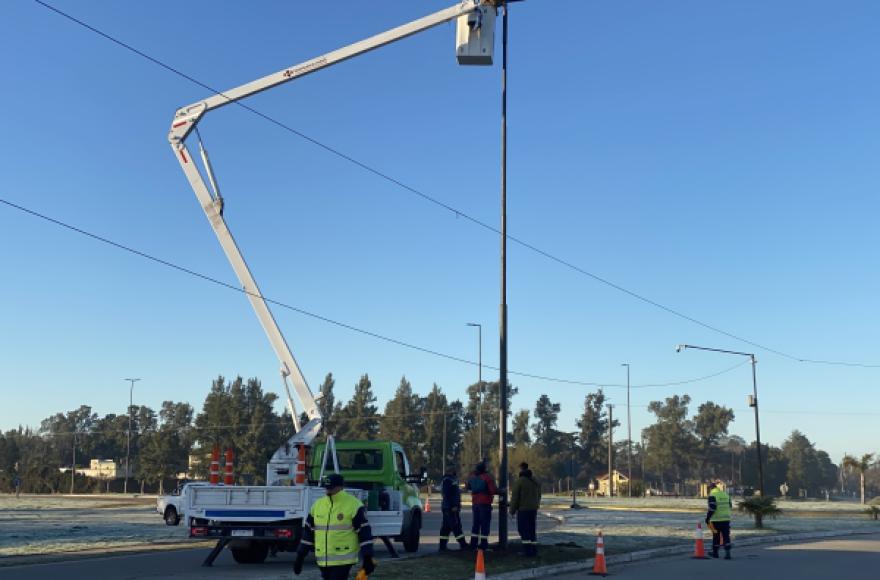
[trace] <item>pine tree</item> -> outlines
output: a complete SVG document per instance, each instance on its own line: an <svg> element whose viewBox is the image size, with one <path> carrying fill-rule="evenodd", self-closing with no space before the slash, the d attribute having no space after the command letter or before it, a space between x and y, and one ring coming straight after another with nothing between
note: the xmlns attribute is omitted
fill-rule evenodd
<svg viewBox="0 0 880 580"><path fill-rule="evenodd" d="M412 455L411 459L415 460L420 455L419 450L424 448L424 418L422 414L422 402L418 395L413 394L411 383L403 376L393 398L386 405L383 416L379 421L381 438L399 443Z"/></svg>
<svg viewBox="0 0 880 580"><path fill-rule="evenodd" d="M536 423L533 425L532 429L535 435L535 443L542 446L548 455L552 455L558 452L560 447L560 436L556 428L559 413L561 408L560 404L551 402L548 395L542 394L536 403L535 412Z"/></svg>
<svg viewBox="0 0 880 580"><path fill-rule="evenodd" d="M604 468L607 470L607 439L609 424L605 403L606 398L603 390L599 389L598 391L587 395L584 401L584 411L577 422L577 426L580 430L579 440L581 444L585 471L594 476ZM617 427L619 423L615 418L613 426Z"/></svg>
<svg viewBox="0 0 880 580"><path fill-rule="evenodd" d="M378 409L374 403L377 399L372 391L372 386L368 375L364 373L355 387L355 391L351 400L343 408L338 402L334 410L334 414L337 418L336 435L340 440L375 439L379 430L379 424L377 416Z"/></svg>

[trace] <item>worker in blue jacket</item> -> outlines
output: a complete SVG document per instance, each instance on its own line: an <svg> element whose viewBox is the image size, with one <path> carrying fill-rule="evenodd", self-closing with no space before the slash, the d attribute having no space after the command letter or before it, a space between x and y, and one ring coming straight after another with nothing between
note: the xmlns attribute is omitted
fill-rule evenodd
<svg viewBox="0 0 880 580"><path fill-rule="evenodd" d="M440 552L446 552L450 533L464 550L469 548L463 532L460 512L461 508L461 494L455 466L448 466L441 482L441 490L442 498L441 509L443 518L440 533Z"/></svg>

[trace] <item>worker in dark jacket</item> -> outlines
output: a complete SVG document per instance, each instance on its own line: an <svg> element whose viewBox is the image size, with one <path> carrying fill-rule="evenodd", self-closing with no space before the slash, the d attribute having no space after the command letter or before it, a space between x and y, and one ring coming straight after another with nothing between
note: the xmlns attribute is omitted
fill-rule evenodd
<svg viewBox="0 0 880 580"><path fill-rule="evenodd" d="M510 514L517 516L517 527L524 547L523 554L528 557L537 557L537 546L536 525L537 515L541 499L541 486L533 477L532 471L528 469L528 463L521 463L519 477L514 483L512 489L511 503L509 508Z"/></svg>
<svg viewBox="0 0 880 580"><path fill-rule="evenodd" d="M722 543L725 551L725 559L731 559L731 548L730 531L732 504L731 498L721 487L721 481L717 480L709 484L708 509L705 521L709 526L713 534L711 555L714 559L719 557L719 547Z"/></svg>
<svg viewBox="0 0 880 580"><path fill-rule="evenodd" d="M360 500L344 491L344 478L338 474L330 474L323 485L327 494L314 503L303 527L303 535L297 553L293 569L295 574L300 574L307 554L314 548L322 579L327 580L347 580L352 566L357 563L359 552L363 562L363 571L370 576L375 569L375 562L373 558L373 539L365 508Z"/></svg>
<svg viewBox="0 0 880 580"><path fill-rule="evenodd" d="M467 481L467 490L471 493L473 520L470 545L472 549L487 549L490 529L493 496L498 495L498 491L493 479L487 472L486 464L482 462L477 465Z"/></svg>
<svg viewBox="0 0 880 580"><path fill-rule="evenodd" d="M461 493L456 475L456 470L455 466L448 466L441 483L442 504L441 502L442 522L440 533L440 552L446 551L450 533L463 549L469 548L463 532L460 513L461 505Z"/></svg>

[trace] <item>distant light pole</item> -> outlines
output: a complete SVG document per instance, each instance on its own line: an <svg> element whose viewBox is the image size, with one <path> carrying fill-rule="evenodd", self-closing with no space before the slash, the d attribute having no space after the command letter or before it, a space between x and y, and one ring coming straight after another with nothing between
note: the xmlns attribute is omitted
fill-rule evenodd
<svg viewBox="0 0 880 580"><path fill-rule="evenodd" d="M483 414L482 410L483 396L483 385L481 376L482 366L481 358L482 348L482 340L481 336L482 326L478 323L469 322L465 325L478 328L478 426L479 461L483 461Z"/></svg>
<svg viewBox="0 0 880 580"><path fill-rule="evenodd" d="M75 490L76 456L76 428L75 425L72 434L73 439L72 450L71 480L70 487L70 494L73 495Z"/></svg>
<svg viewBox="0 0 880 580"><path fill-rule="evenodd" d="M749 405L754 408L756 433L757 453L759 488L762 496L765 496L762 454L761 447L758 404L756 373L756 358L753 353L749 353L697 346L685 344L679 344L676 348L677 353L685 349L693 349L749 357L751 362L753 383L753 395L749 396Z"/></svg>
<svg viewBox="0 0 880 580"><path fill-rule="evenodd" d="M630 395L630 363L622 363L621 366L625 366L627 370L627 427L628 431L627 448L627 453L628 475L629 480L628 487L628 497L632 497L632 488L633 484L632 475L632 465L631 448L632 444L631 429L631 418Z"/></svg>
<svg viewBox="0 0 880 580"><path fill-rule="evenodd" d="M134 383L141 380L140 378L127 378L122 380L130 381L130 403L128 409L128 414L129 422L128 426L127 443L126 466L124 484L124 493L127 494L127 487L130 471L130 445L131 441L132 419L133 393Z"/></svg>
<svg viewBox="0 0 880 580"><path fill-rule="evenodd" d="M608 415L608 489L609 497L614 497L613 464L613 406L609 404L607 405Z"/></svg>

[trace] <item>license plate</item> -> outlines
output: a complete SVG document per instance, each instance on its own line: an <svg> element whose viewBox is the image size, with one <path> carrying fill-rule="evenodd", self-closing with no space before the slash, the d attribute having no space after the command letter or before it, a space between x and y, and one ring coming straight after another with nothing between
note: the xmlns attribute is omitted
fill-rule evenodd
<svg viewBox="0 0 880 580"><path fill-rule="evenodd" d="M238 537L252 537L254 534L253 530L235 529L231 531L231 536Z"/></svg>

